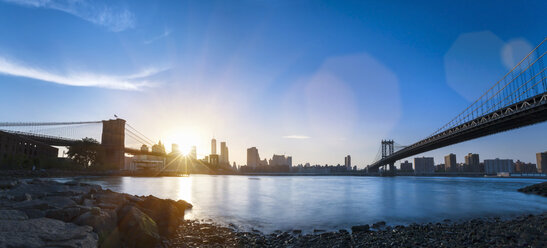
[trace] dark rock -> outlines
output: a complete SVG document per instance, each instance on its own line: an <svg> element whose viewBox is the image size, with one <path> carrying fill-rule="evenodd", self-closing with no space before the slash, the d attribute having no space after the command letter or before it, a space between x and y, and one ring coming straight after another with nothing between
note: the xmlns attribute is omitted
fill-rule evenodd
<svg viewBox="0 0 547 248"><path fill-rule="evenodd" d="M0 210L0 221L7 220L24 220L28 219L28 217L24 212L16 210Z"/></svg>
<svg viewBox="0 0 547 248"><path fill-rule="evenodd" d="M80 215L80 208L76 207L67 207L69 208L59 209L51 209L46 211L45 214L46 217L63 221L68 222L72 221L75 218Z"/></svg>
<svg viewBox="0 0 547 248"><path fill-rule="evenodd" d="M41 218L45 217L45 211L37 209L21 209L21 211L25 213L28 217L28 218L32 219L37 218Z"/></svg>
<svg viewBox="0 0 547 248"><path fill-rule="evenodd" d="M532 185L531 185L517 190L520 192L531 194L536 194L538 195L547 197L547 182L544 182Z"/></svg>
<svg viewBox="0 0 547 248"><path fill-rule="evenodd" d="M18 184L18 181L16 180L0 180L0 189L10 189L14 187Z"/></svg>
<svg viewBox="0 0 547 248"><path fill-rule="evenodd" d="M154 220L158 225L159 230L161 235L167 236L173 234L176 230L176 229L180 224L184 217L184 212L190 205L183 201L177 201L160 199L156 197L152 196L148 196L143 198L143 200L135 203L135 205Z"/></svg>
<svg viewBox="0 0 547 248"><path fill-rule="evenodd" d="M119 239L119 233L115 235L111 235L111 234L117 226L117 215L115 211L103 210L97 211L89 211L84 213L75 219L74 223L78 225L85 225L93 227L93 230L99 235L100 241L102 241L109 237L111 243L119 243L120 241L115 239Z"/></svg>
<svg viewBox="0 0 547 248"><path fill-rule="evenodd" d="M155 221L150 217L133 205L126 205L118 211L118 226L120 233L121 239L124 245L130 247L154 247L159 243L160 239L158 227Z"/></svg>
<svg viewBox="0 0 547 248"><path fill-rule="evenodd" d="M6 220L0 221L0 246L5 247L79 247L88 248L97 247L97 242L98 238L96 234L92 232L92 228L87 226L78 226L71 223L67 223L57 220L45 218L21 220Z"/></svg>
<svg viewBox="0 0 547 248"><path fill-rule="evenodd" d="M368 224L366 225L352 226L351 229L353 233L362 232L368 232L370 230L370 226Z"/></svg>
<svg viewBox="0 0 547 248"><path fill-rule="evenodd" d="M386 225L386 222L384 221L380 221L375 223L372 225L372 228L378 229Z"/></svg>

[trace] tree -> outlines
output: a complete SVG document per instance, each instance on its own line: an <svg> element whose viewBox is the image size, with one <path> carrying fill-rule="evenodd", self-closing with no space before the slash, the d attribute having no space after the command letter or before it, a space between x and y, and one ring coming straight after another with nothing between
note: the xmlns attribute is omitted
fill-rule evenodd
<svg viewBox="0 0 547 248"><path fill-rule="evenodd" d="M92 138L85 138L80 141L74 145L68 147L67 155L69 159L73 160L76 164L84 168L94 167L100 165L102 162L103 154L103 150L101 144L96 140Z"/></svg>

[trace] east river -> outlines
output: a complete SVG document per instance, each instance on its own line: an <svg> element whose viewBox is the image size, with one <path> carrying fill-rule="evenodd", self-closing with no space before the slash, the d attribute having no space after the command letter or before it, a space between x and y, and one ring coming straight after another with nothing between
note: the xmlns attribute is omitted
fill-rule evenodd
<svg viewBox="0 0 547 248"><path fill-rule="evenodd" d="M528 213L536 214L547 211L547 198L518 192L518 188L545 181L540 179L502 178L401 177L314 176L228 176L192 175L188 177L101 177L79 179L83 182L95 183L114 191L138 195L153 195L161 198L180 199L193 203L194 208L186 213L185 218L227 225L231 224L242 230L250 230L255 229L267 233L277 230L285 231L298 229L308 233L314 230L329 230L348 229L352 226L384 221L389 225L435 222L440 222L446 219L454 221L464 220L480 217L511 217Z"/></svg>

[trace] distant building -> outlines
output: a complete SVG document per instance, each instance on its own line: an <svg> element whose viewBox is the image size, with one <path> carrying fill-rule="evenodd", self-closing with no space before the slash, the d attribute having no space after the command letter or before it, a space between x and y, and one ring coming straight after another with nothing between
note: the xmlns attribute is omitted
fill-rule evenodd
<svg viewBox="0 0 547 248"><path fill-rule="evenodd" d="M189 157L194 160L197 159L197 155L196 146L192 146L190 153L189 152Z"/></svg>
<svg viewBox="0 0 547 248"><path fill-rule="evenodd" d="M209 164L213 166L218 166L219 164L219 155L215 154L210 154L209 157Z"/></svg>
<svg viewBox="0 0 547 248"><path fill-rule="evenodd" d="M287 156L286 161L287 161L287 165L290 167L292 167L292 156Z"/></svg>
<svg viewBox="0 0 547 248"><path fill-rule="evenodd" d="M345 161L344 165L346 166L347 170L351 170L351 157L352 156L348 155L345 157Z"/></svg>
<svg viewBox="0 0 547 248"><path fill-rule="evenodd" d="M515 172L518 173L530 174L531 173L537 173L537 171L536 164L530 163L525 163L519 160L518 160L514 163L515 167Z"/></svg>
<svg viewBox="0 0 547 248"><path fill-rule="evenodd" d="M172 146L171 153L175 154L179 154L180 152L178 144L172 144Z"/></svg>
<svg viewBox="0 0 547 248"><path fill-rule="evenodd" d="M229 164L229 158L228 147L226 146L226 142L221 142L220 145L220 163L223 164Z"/></svg>
<svg viewBox="0 0 547 248"><path fill-rule="evenodd" d="M211 141L211 154L217 154L216 147L216 140L214 137Z"/></svg>
<svg viewBox="0 0 547 248"><path fill-rule="evenodd" d="M400 164L400 170L403 172L412 172L413 170L412 165L413 165L412 163L407 161L406 159L405 161Z"/></svg>
<svg viewBox="0 0 547 248"><path fill-rule="evenodd" d="M165 154L166 153L165 146L161 143L161 139L158 143L159 144L154 144L152 147L152 152L157 153L161 153Z"/></svg>
<svg viewBox="0 0 547 248"><path fill-rule="evenodd" d="M252 147L247 149L247 166L253 168L253 169L257 167L260 163L260 159L258 151L256 147Z"/></svg>
<svg viewBox="0 0 547 248"><path fill-rule="evenodd" d="M422 158L417 157L419 158L414 158L414 172L417 174L430 174L434 173L435 169L434 162L434 158L432 157L420 157Z"/></svg>
<svg viewBox="0 0 547 248"><path fill-rule="evenodd" d="M446 171L445 166L445 164L439 164L435 166L435 172L444 172Z"/></svg>
<svg viewBox="0 0 547 248"><path fill-rule="evenodd" d="M537 171L540 173L547 174L547 150L546 152L538 153L536 154L537 164Z"/></svg>
<svg viewBox="0 0 547 248"><path fill-rule="evenodd" d="M480 167L479 154L467 153L469 154L465 156L465 164L464 171L469 172L480 172Z"/></svg>
<svg viewBox="0 0 547 248"><path fill-rule="evenodd" d="M495 159L485 159L484 161L485 169L485 173L488 174L495 174L504 172L507 173L513 173L513 160L511 159L501 159L497 158Z"/></svg>
<svg viewBox="0 0 547 248"><path fill-rule="evenodd" d="M444 157L445 163L445 171L448 172L457 172L459 171L458 166L456 160L456 155L452 153L449 154Z"/></svg>

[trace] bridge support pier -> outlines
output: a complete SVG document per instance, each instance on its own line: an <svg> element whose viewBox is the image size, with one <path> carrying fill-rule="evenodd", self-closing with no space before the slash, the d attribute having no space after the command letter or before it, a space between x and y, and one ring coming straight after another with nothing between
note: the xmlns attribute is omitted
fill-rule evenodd
<svg viewBox="0 0 547 248"><path fill-rule="evenodd" d="M122 119L116 119L112 120L107 120L103 121L102 139L101 143L104 149L104 162L106 167L112 169L123 169L125 161L125 127L126 121Z"/></svg>

